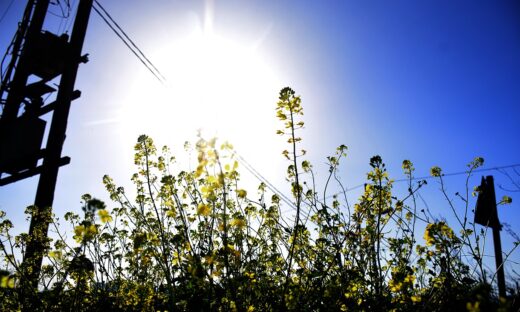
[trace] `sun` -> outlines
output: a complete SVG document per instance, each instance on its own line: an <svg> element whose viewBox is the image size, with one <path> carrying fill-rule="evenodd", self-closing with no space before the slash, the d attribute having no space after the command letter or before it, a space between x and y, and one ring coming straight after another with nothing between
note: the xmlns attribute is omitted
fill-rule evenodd
<svg viewBox="0 0 520 312"><path fill-rule="evenodd" d="M136 78L125 103L124 112L125 134L134 137L139 129L154 137L164 137L169 144L192 138L200 129L205 136L215 136L242 146L248 145L274 133L275 124L274 109L280 87L278 76L262 54L258 50L258 40L253 40L256 44L237 42L215 31L207 25L196 27L180 38L173 38L170 42L160 44L150 56L166 79L165 85L161 85L144 69Z"/></svg>
<svg viewBox="0 0 520 312"><path fill-rule="evenodd" d="M217 137L220 142L228 141L234 146L234 150L243 157L267 178L275 177L282 167L280 153L285 147L285 141L276 135L276 129L280 127L275 115L275 111L279 90L284 87L274 65L269 60L276 59L275 55L269 53L271 47L262 47L262 38L266 37L266 32L250 36L251 40L239 41L232 39L237 37L215 31L207 21L189 29L181 36L172 38L168 42L158 41L150 58L166 79L165 85L160 84L143 66L140 72L135 74L133 83L126 92L121 104L120 132L121 146L132 146L139 135L146 134L153 138L158 146L167 145L173 150L180 164L189 166L190 158L181 151L186 141L194 142L200 132L205 139ZM251 176L247 181L256 187L258 182ZM131 159L130 150L125 158Z"/></svg>

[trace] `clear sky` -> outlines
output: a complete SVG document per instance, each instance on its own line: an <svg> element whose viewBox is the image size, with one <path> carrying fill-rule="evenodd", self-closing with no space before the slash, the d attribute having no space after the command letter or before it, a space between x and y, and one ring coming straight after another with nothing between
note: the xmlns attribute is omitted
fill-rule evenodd
<svg viewBox="0 0 520 312"><path fill-rule="evenodd" d="M184 140L194 140L198 129L232 142L240 153L259 171L276 185L282 185L286 165L280 153L284 146L283 140L273 133L278 126L274 111L278 90L289 85L302 97L305 114L304 146L322 179L325 173L324 160L340 143L349 146L349 155L342 170L342 179L351 187L364 182L370 156L380 154L387 164L392 177L403 178L400 167L403 159L413 160L419 177L428 175L430 166L439 165L447 173L464 171L467 163L477 156L485 158L484 168L520 164L520 102L520 4L515 1L176 1L98 0L167 78L167 87L161 86L93 11L83 52L90 54L90 62L80 67L76 88L82 91L82 97L72 103L64 155L72 158L72 163L60 170L54 209L58 215L70 210L80 212L80 196L85 193L107 199L100 178L107 172L120 184L130 187L133 145L138 135L144 133L151 135L159 145L167 144L181 154ZM29 227L22 214L23 208L34 201L37 177L0 188L0 209L6 211L21 231ZM6 49L24 9L25 1L0 0L0 48ZM501 219L520 232L520 198L497 187L497 197L507 194L513 197L513 205L498 208ZM441 198L436 182L431 181L422 193L434 215L449 215L448 205ZM52 32L71 30L72 21L50 15L45 27ZM513 187L504 174L495 170L477 174L471 185L478 185L481 174L492 174L503 188ZM447 177L450 194L464 190L463 176ZM50 6L54 14L61 15L58 7ZM513 178L519 181L520 176L508 169ZM505 244L512 241L503 233ZM360 193L352 192L353 199Z"/></svg>

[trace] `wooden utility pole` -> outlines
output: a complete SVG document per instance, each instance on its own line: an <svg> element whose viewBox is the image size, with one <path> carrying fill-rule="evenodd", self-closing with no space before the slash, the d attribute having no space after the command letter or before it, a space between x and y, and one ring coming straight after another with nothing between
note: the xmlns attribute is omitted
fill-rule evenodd
<svg viewBox="0 0 520 312"><path fill-rule="evenodd" d="M493 176L487 176L486 178L482 177L475 213L475 223L477 223L492 228L494 245L495 259L497 271L496 271L499 294L500 297L506 297L505 275L504 273L502 251L501 244L500 231L502 227L499 220L498 216Z"/></svg>
<svg viewBox="0 0 520 312"><path fill-rule="evenodd" d="M47 236L59 167L69 163L70 159L61 155L66 135L67 121L72 101L80 96L80 92L73 90L79 64L87 61L86 56L82 56L82 49L93 0L80 0L70 40L66 34L60 36L41 31L50 2L49 0L28 0L26 12L32 12L29 22L25 19L30 17L25 15L23 25L28 25L26 34L22 33L24 44L12 81L2 82L2 91L6 90L8 94L0 121L0 173L8 173L9 177L0 179L0 186L35 175L40 174L29 231L29 237L20 274L20 293L24 311L30 311L37 307L38 282L43 258L47 248ZM43 106L42 95L56 90L45 83L61 75L56 101ZM41 147L45 123L39 116L53 111L46 147L42 151ZM27 84L28 79L31 74L42 79L38 82ZM21 104L25 106L25 112L20 115ZM42 164L37 166L38 159L43 159Z"/></svg>

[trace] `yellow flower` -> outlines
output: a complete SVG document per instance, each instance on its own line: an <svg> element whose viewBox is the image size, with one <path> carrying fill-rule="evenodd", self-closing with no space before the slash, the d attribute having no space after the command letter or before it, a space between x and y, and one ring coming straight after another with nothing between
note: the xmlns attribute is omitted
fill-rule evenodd
<svg viewBox="0 0 520 312"><path fill-rule="evenodd" d="M206 264L210 265L214 263L214 260L212 256L210 255L208 255L204 257L205 261Z"/></svg>
<svg viewBox="0 0 520 312"><path fill-rule="evenodd" d="M413 275L407 275L404 280L405 282L412 283L415 281L415 276Z"/></svg>
<svg viewBox="0 0 520 312"><path fill-rule="evenodd" d="M439 225L441 234L448 238L449 239L453 239L454 237L454 233L452 229L445 223L444 222L440 222Z"/></svg>
<svg viewBox="0 0 520 312"><path fill-rule="evenodd" d="M431 231L434 224L430 223L431 224L428 224L425 230L424 235L423 237L425 241L427 246L430 246L434 244L435 240L433 236L432 235Z"/></svg>
<svg viewBox="0 0 520 312"><path fill-rule="evenodd" d="M409 160L403 160L402 165L403 170L407 171L407 172L411 171L411 170L413 166L412 162Z"/></svg>
<svg viewBox="0 0 520 312"><path fill-rule="evenodd" d="M208 216L211 212L211 210L209 206L201 203L201 204L198 205L197 210L197 214L204 216Z"/></svg>
<svg viewBox="0 0 520 312"><path fill-rule="evenodd" d="M93 224L85 228L85 237L88 239L90 239L97 234L97 228L95 224Z"/></svg>
<svg viewBox="0 0 520 312"><path fill-rule="evenodd" d="M48 255L49 255L50 258L57 259L61 258L62 254L62 252L58 250L54 251L50 251Z"/></svg>
<svg viewBox="0 0 520 312"><path fill-rule="evenodd" d="M437 177L441 176L441 172L442 172L441 168L437 166L435 166L431 168L430 171L431 176L436 177Z"/></svg>
<svg viewBox="0 0 520 312"><path fill-rule="evenodd" d="M446 223L441 221L437 223L431 223L427 225L423 237L425 241L427 246L431 246L435 244L438 244L456 239L455 235L453 231Z"/></svg>
<svg viewBox="0 0 520 312"><path fill-rule="evenodd" d="M199 165L196 170L195 173L195 177L198 178L204 173L204 167L203 165Z"/></svg>
<svg viewBox="0 0 520 312"><path fill-rule="evenodd" d="M219 183L218 182L218 180L216 176L210 175L212 176L208 176L207 178L207 182L211 184Z"/></svg>
<svg viewBox="0 0 520 312"><path fill-rule="evenodd" d="M229 302L229 306L231 310L232 311L237 311L237 309L235 301L231 301Z"/></svg>
<svg viewBox="0 0 520 312"><path fill-rule="evenodd" d="M15 286L15 282L13 277L11 276L2 276L0 280L0 288L14 288Z"/></svg>
<svg viewBox="0 0 520 312"><path fill-rule="evenodd" d="M112 221L112 218L109 212L105 209L100 209L102 210L98 210L98 214L102 223L106 223Z"/></svg>
<svg viewBox="0 0 520 312"><path fill-rule="evenodd" d="M79 243L83 239L83 235L85 231L85 227L83 225L79 225L74 228L74 234L73 238Z"/></svg>
<svg viewBox="0 0 520 312"><path fill-rule="evenodd" d="M421 302L421 297L419 296L412 295L411 298L412 302Z"/></svg>
<svg viewBox="0 0 520 312"><path fill-rule="evenodd" d="M231 150L233 149L233 145L226 141L227 142L224 142L221 146L221 150Z"/></svg>
<svg viewBox="0 0 520 312"><path fill-rule="evenodd" d="M393 280L392 279L389 283L390 288L392 292L399 292L402 288L403 284L400 282L396 282Z"/></svg>
<svg viewBox="0 0 520 312"><path fill-rule="evenodd" d="M502 203L507 204L513 203L512 202L512 198L506 195L505 194L502 198Z"/></svg>
<svg viewBox="0 0 520 312"><path fill-rule="evenodd" d="M467 302L466 307L467 311L472 312L479 312L480 310L480 302L478 301L474 302L476 303Z"/></svg>
<svg viewBox="0 0 520 312"><path fill-rule="evenodd" d="M243 229L246 225L246 221L244 219L240 218L235 218L231 220L230 223L231 226L235 226L240 229Z"/></svg>
<svg viewBox="0 0 520 312"><path fill-rule="evenodd" d="M239 189L235 192L237 192L237 196L240 198L246 198L247 194L247 192L246 191L242 189Z"/></svg>

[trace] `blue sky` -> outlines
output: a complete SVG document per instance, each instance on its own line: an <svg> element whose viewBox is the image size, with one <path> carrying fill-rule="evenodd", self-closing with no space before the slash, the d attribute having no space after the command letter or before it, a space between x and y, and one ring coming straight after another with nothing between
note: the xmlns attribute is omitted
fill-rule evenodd
<svg viewBox="0 0 520 312"><path fill-rule="evenodd" d="M363 183L371 155L380 154L387 164L392 177L403 178L400 167L403 159L413 160L419 176L427 176L432 165L439 165L447 173L464 171L467 163L477 156L485 158L485 168L519 164L520 104L520 5L513 1L176 1L99 0L103 5L168 79L167 90L155 80L93 11L83 52L90 54L90 62L80 67L76 88L82 90L82 97L73 102L64 152L73 162L60 170L54 210L58 215L70 210L80 212L80 196L86 192L105 199L101 178L106 172L128 188L132 170L132 146L139 134L148 133L161 145L168 144L181 153L183 140L194 140L198 128L208 128L207 132L231 141L242 155L270 180L282 188L285 163L280 153L285 148L282 139L273 133L277 126L274 111L278 91L287 84L302 96L305 115L304 145L321 178L327 173L323 161L340 143L349 146L349 155L342 170L342 177L348 187ZM23 208L33 202L37 178L0 188L0 209L6 211L21 231L29 227L22 214ZM0 24L0 47L5 50L23 11L25 1L14 1ZM438 185L431 181L422 193L434 215L449 215L448 207L438 191ZM500 216L520 232L519 202L514 193L497 189L497 197L507 194L514 198L512 206L500 207ZM481 174L493 174L498 184L508 189L512 185L501 172L490 171L477 174L471 185L479 184ZM450 195L464 189L464 176L447 177ZM54 33L72 23L50 16L45 26ZM218 40L216 45L200 45L197 38L209 32ZM0 14L4 14L11 1L1 0ZM199 68L201 58L210 63ZM504 232L504 244L512 243ZM353 200L360 193L351 192ZM518 182L520 177L509 171Z"/></svg>

